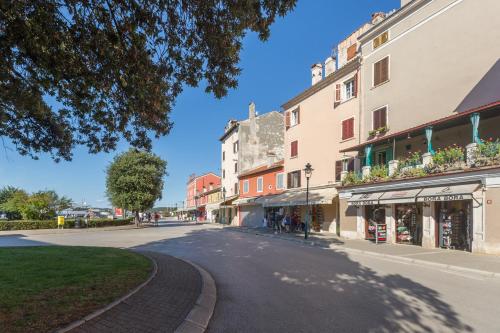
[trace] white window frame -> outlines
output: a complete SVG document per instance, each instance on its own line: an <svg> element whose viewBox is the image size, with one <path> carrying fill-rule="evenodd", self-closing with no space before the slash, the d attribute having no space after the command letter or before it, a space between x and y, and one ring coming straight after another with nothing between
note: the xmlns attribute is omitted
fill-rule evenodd
<svg viewBox="0 0 500 333"><path fill-rule="evenodd" d="M257 178L257 188L256 192L260 193L263 192L264 186L264 180L262 176ZM261 185L259 190L259 182L260 180L260 185Z"/></svg>
<svg viewBox="0 0 500 333"><path fill-rule="evenodd" d="M388 127L389 123L389 108L388 104L384 105L383 105L376 108L371 111L371 128L372 130L376 130L379 128L374 128L374 112L379 110L385 107L386 109L386 127Z"/></svg>
<svg viewBox="0 0 500 333"><path fill-rule="evenodd" d="M356 137L355 128L356 117L353 115L341 120L341 136L339 141L341 142L351 140ZM353 119L353 136L349 138L343 139L343 122L350 119ZM372 123L373 121L373 116L372 118Z"/></svg>
<svg viewBox="0 0 500 333"><path fill-rule="evenodd" d="M378 59L379 60L373 62L371 68L372 66L371 72L372 70L372 86L371 84L372 89L380 86L390 81L392 76L391 75L391 55L389 54L387 54L382 57ZM375 72L374 68L375 64L386 58L388 58L388 78L386 81L382 82L377 85L376 86L374 80L375 76Z"/></svg>
<svg viewBox="0 0 500 333"><path fill-rule="evenodd" d="M248 193L249 191L249 180L244 180L243 183L243 193Z"/></svg>
<svg viewBox="0 0 500 333"><path fill-rule="evenodd" d="M281 172L276 174L276 188L277 190L281 190L285 188L284 175L285 175L284 172ZM279 180L281 176L281 186L278 185L280 184Z"/></svg>
<svg viewBox="0 0 500 333"><path fill-rule="evenodd" d="M343 95L341 99L342 101L346 101L352 98L354 98L354 75L353 77L343 82L342 87L342 93ZM351 84L350 95L349 97L347 93L348 92L347 87L348 83L349 84Z"/></svg>
<svg viewBox="0 0 500 333"><path fill-rule="evenodd" d="M300 117L299 112L299 108L293 109L295 110L290 111L290 127L292 127L298 125L298 118Z"/></svg>

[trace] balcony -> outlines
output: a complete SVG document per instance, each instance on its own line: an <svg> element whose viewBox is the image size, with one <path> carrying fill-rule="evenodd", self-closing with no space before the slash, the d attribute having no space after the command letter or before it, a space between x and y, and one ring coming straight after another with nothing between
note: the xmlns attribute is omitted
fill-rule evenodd
<svg viewBox="0 0 500 333"><path fill-rule="evenodd" d="M389 138L383 138L360 145L348 151L357 150L361 160L356 165L363 166L353 171L343 171L341 175L342 186L348 186L426 177L461 172L500 167L500 116L500 110L497 104L495 107L486 109L481 114L477 112L457 115L453 119L444 121L437 121L432 124L426 124L395 135ZM482 119L480 124L480 114Z"/></svg>

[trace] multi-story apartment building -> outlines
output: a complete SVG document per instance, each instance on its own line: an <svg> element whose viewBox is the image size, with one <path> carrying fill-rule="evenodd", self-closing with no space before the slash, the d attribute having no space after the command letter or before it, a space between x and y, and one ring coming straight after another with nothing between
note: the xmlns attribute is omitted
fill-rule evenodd
<svg viewBox="0 0 500 333"><path fill-rule="evenodd" d="M204 221L207 219L207 213L205 207L208 202L208 197L206 194L221 186L221 178L215 174L210 172L199 176L193 175L190 176L187 183L185 211L190 212L196 216L197 220Z"/></svg>
<svg viewBox="0 0 500 333"><path fill-rule="evenodd" d="M500 135L500 23L497 17L500 10L500 2L495 0L415 0L402 2L402 7L379 22L358 37L362 57L361 74L359 133L360 142L341 149L341 153L358 154L360 168L355 167L360 174L344 171L341 176L345 184L340 189L340 229L343 236L355 238L374 238L375 223L386 225L388 241L430 247L445 247L471 251L500 253L500 228L494 216L500 212L500 146L494 143ZM492 138L492 143L485 142L487 138Z"/></svg>
<svg viewBox="0 0 500 333"><path fill-rule="evenodd" d="M229 120L225 127L224 133L219 140L221 143L221 180L222 186L221 191L223 195L223 201L221 205L219 214L221 223L226 224L232 224L237 221L237 207L231 203L238 197L238 167L239 145L238 137L239 127L239 122L235 120Z"/></svg>
<svg viewBox="0 0 500 333"><path fill-rule="evenodd" d="M340 181L340 176L343 169L354 169L356 153L339 153L340 149L359 144L359 119L360 69L359 46L357 37L372 26L372 21L360 27L337 46L338 60L334 56L326 58L323 74L323 64L313 64L311 71L313 85L282 105L285 115L284 142L285 148L284 169L286 176L287 192L268 200L263 204L267 207L280 207L292 218L292 222L296 224L304 220L306 213L306 180L304 170L306 164L310 163L314 169L310 178L310 197L312 224L314 230L336 231L338 216L338 199L335 184ZM372 20L379 19L377 14Z"/></svg>

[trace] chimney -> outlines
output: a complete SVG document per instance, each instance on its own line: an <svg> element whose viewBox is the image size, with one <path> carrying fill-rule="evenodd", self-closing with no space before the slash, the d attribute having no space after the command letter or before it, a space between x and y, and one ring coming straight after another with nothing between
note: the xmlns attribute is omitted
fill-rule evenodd
<svg viewBox="0 0 500 333"><path fill-rule="evenodd" d="M371 21L374 25L382 21L385 17L385 13L383 12L376 12L372 14L372 16ZM403 1L405 0L401 0Z"/></svg>
<svg viewBox="0 0 500 333"><path fill-rule="evenodd" d="M312 65L311 69L312 79L312 85L314 85L322 80L322 65L321 63L317 63L313 65Z"/></svg>
<svg viewBox="0 0 500 333"><path fill-rule="evenodd" d="M401 0L401 7L403 7L408 4L408 3L412 1L413 0Z"/></svg>
<svg viewBox="0 0 500 333"><path fill-rule="evenodd" d="M254 119L256 115L255 107L255 103L253 102L252 101L249 105L249 119Z"/></svg>
<svg viewBox="0 0 500 333"><path fill-rule="evenodd" d="M336 68L336 58L334 57L328 57L325 61L325 77L326 77L335 72Z"/></svg>

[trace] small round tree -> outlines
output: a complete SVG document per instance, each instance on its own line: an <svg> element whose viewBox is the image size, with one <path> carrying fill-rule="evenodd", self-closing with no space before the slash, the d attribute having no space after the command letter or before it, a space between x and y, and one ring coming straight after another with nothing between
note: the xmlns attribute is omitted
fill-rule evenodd
<svg viewBox="0 0 500 333"><path fill-rule="evenodd" d="M134 212L136 225L139 223L139 212L152 208L155 202L161 198L164 183L163 179L166 174L166 162L159 157L151 153L134 149L130 150L121 154L117 155L107 169L107 177L106 184L108 197L113 206L122 208Z"/></svg>

